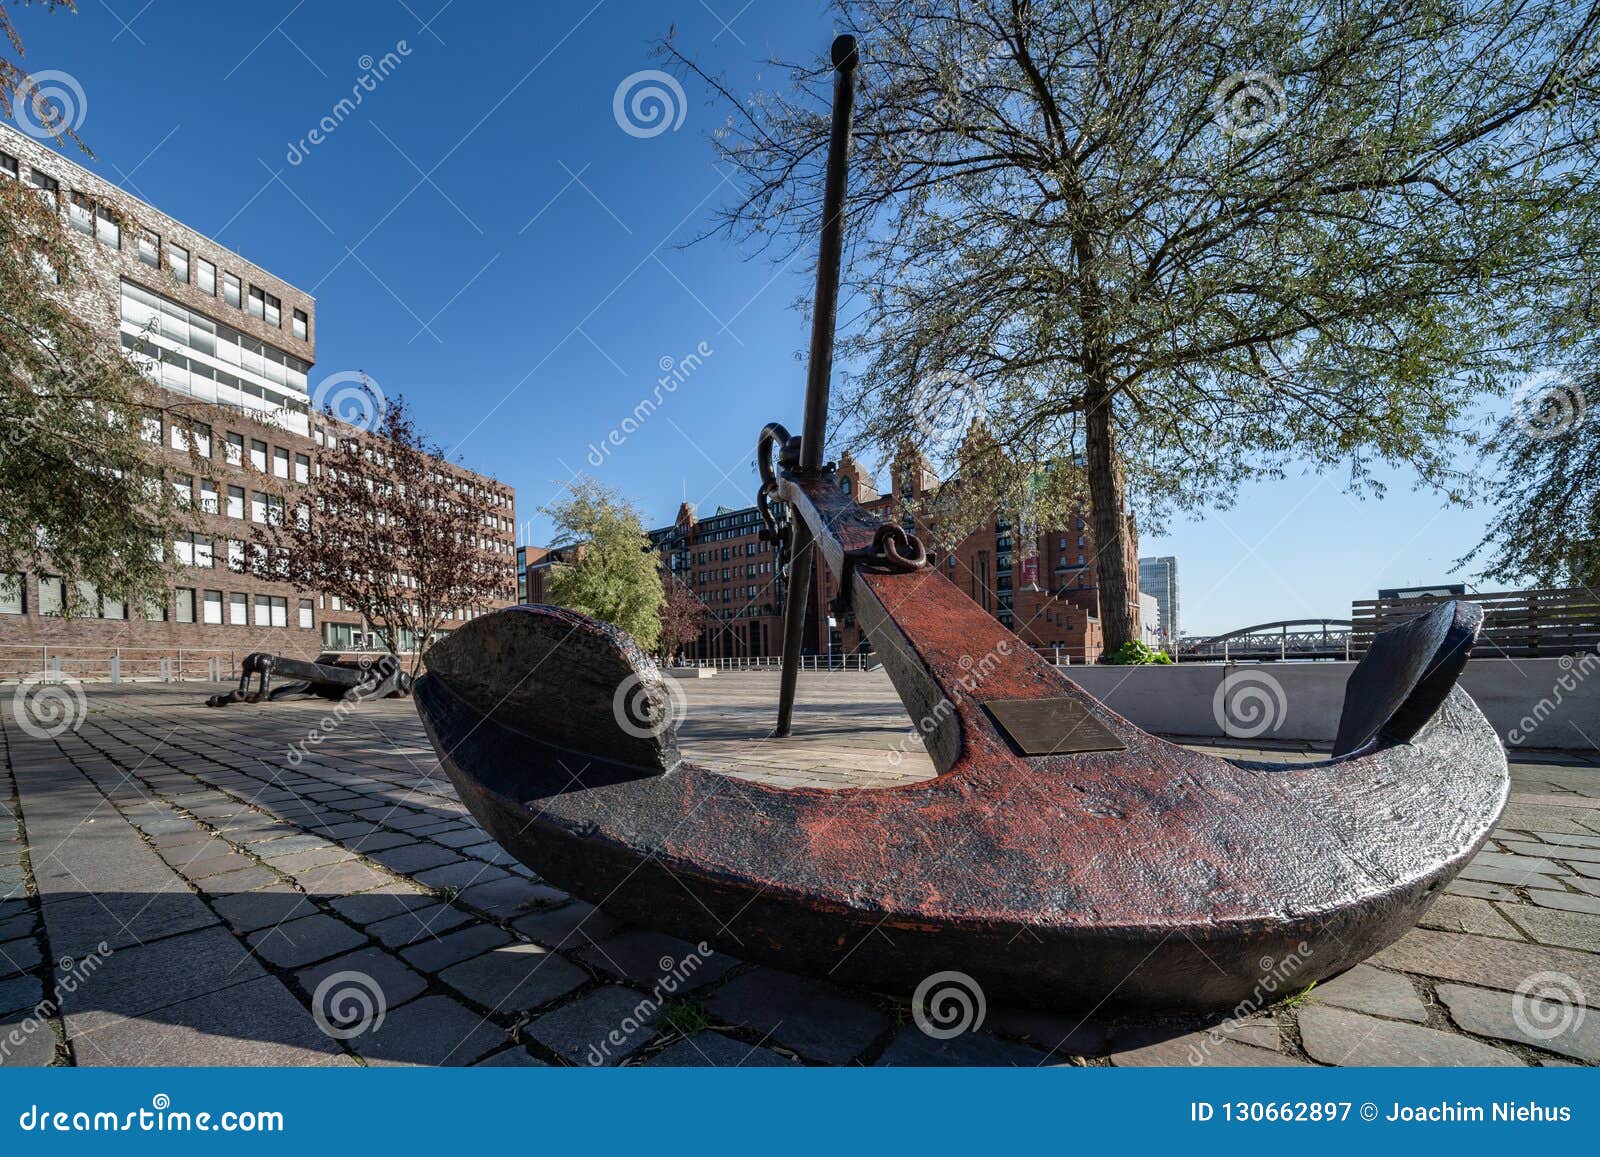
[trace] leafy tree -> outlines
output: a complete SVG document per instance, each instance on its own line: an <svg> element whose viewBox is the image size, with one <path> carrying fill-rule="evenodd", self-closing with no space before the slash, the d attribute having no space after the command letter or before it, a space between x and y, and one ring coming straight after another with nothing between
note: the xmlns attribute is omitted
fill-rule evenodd
<svg viewBox="0 0 1600 1157"><path fill-rule="evenodd" d="M1515 397L1511 415L1501 423L1485 451L1499 460L1495 502L1497 516L1482 540L1460 563L1481 561L1483 577L1508 584L1530 581L1542 586L1583 586L1600 596L1600 443L1591 406L1600 405L1600 375L1592 363L1574 368L1581 378L1548 372L1529 382Z"/></svg>
<svg viewBox="0 0 1600 1157"><path fill-rule="evenodd" d="M338 596L346 607L361 613L395 657L412 643L411 673L419 673L426 649L455 611L483 613L515 598L513 574L506 556L492 551L484 528L501 509L490 490L444 466L443 450L419 431L403 396L385 402L368 386L370 404L361 408L377 416L374 430L332 423L325 444L315 451L310 482L303 491L286 491L270 509L268 525L252 528L253 543L241 567L263 580L291 582L298 590Z"/></svg>
<svg viewBox="0 0 1600 1157"><path fill-rule="evenodd" d="M840 0L838 23L859 36L863 63L847 219L852 320L839 359L857 370L840 384L836 419L885 449L976 410L1016 468L990 470L1019 502L1018 481L1048 463L1082 463L1089 495L1106 650L1137 638L1128 518L1131 498L1147 531L1174 512L1229 504L1241 483L1303 469L1345 471L1350 488L1381 493L1373 465L1405 466L1451 501L1467 495L1459 454L1474 436L1464 417L1471 402L1559 359L1573 332L1558 322L1591 287L1600 250L1594 158L1597 133L1597 6L1568 0L1248 0ZM786 90L742 99L667 42L665 52L728 101L714 147L741 184L718 224L782 261L815 249L828 133L828 69L813 61L791 66Z"/></svg>
<svg viewBox="0 0 1600 1157"><path fill-rule="evenodd" d="M678 652L696 640L712 620L711 612L702 600L681 580L670 576L662 579L663 595L660 610L660 629L659 650L663 658L670 661Z"/></svg>
<svg viewBox="0 0 1600 1157"><path fill-rule="evenodd" d="M113 327L95 326L85 315L116 316L116 303L91 271L92 247L66 229L56 197L0 176L0 408L6 423L0 458L0 573L49 571L65 578L66 616L82 610L79 584L90 584L107 596L136 603L162 597L172 560L169 543L191 524L190 512L162 480L164 452L160 426L193 422L166 392L148 382L136 362L123 354ZM28 102L29 122L57 130L58 144L82 146L74 133L40 108L21 63L0 53L0 107L10 114L19 100ZM22 56L22 46L8 10L0 6L0 47Z"/></svg>
<svg viewBox="0 0 1600 1157"><path fill-rule="evenodd" d="M654 651L661 640L663 588L650 543L637 510L614 490L588 477L573 481L563 499L541 509L555 523L554 547L571 547L575 562L552 565L547 591L550 603L576 610L627 630L643 650Z"/></svg>

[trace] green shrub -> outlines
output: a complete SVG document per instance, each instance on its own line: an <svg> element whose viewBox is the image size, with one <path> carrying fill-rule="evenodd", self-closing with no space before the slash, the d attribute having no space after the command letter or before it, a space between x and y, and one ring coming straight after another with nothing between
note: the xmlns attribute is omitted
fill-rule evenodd
<svg viewBox="0 0 1600 1157"><path fill-rule="evenodd" d="M1126 665L1169 664L1173 661L1170 656L1164 652L1150 647L1141 641L1131 640L1122 645L1117 651L1104 655L1102 661L1107 664Z"/></svg>

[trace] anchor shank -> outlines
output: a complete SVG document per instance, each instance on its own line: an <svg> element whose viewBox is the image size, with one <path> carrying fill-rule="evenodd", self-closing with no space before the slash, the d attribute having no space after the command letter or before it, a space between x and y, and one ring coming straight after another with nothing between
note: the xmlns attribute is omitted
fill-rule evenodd
<svg viewBox="0 0 1600 1157"><path fill-rule="evenodd" d="M799 471L811 476L822 468L842 253L848 158L854 100L854 77L859 58L854 37L843 35L836 38L830 50L835 72L831 131L825 178L824 199L805 404L799 459ZM789 735L796 690L805 615L810 595L812 560L812 535L804 525L796 524L784 609L784 635L776 736Z"/></svg>
<svg viewBox="0 0 1600 1157"><path fill-rule="evenodd" d="M820 469L823 461L842 252L848 157L854 101L855 70L859 59L854 38L845 34L835 39L831 51L835 72L831 133L826 170L821 231L801 447L800 469L809 473Z"/></svg>

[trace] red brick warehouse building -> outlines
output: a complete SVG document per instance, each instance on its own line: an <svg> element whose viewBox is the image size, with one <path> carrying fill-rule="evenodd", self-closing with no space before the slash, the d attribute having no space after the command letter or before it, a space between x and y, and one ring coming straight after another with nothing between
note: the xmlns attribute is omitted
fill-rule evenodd
<svg viewBox="0 0 1600 1157"><path fill-rule="evenodd" d="M231 667L249 651L266 650L301 657L370 645L371 626L333 597L235 572L230 565L243 558L251 528L294 507L297 490L311 481L317 449L350 428L314 409L307 385L316 354L316 303L312 296L8 126L0 125L0 178L22 181L57 202L94 282L71 303L80 316L151 366L153 376L183 404L184 423L147 425L146 435L166 449L169 481L201 515L202 530L172 544L180 576L161 602L136 608L84 588L89 613L69 620L59 615L67 595L60 576L46 573L0 575L0 676L39 671L45 656L59 656L65 674L104 675L107 656L121 652L124 674L147 674L156 661L182 659L181 673L200 674L214 657ZM505 559L508 584L514 566L515 508L512 488L443 461L439 467L492 495L498 511L480 532Z"/></svg>
<svg viewBox="0 0 1600 1157"><path fill-rule="evenodd" d="M976 602L1030 644L1078 664L1096 660L1102 648L1092 531L1085 517L1074 516L1066 528L1039 531L1035 540L1037 579L1024 581L1025 543L1019 542L1010 521L1002 517L965 537L954 550L935 554L934 564ZM708 606L713 622L687 650L689 660L774 657L782 652L782 586L773 546L758 539L761 525L757 508L722 509L702 519L685 503L672 525L648 532L659 557L663 578L680 580ZM906 522L926 536L930 528L918 511L926 510L943 486L925 455L906 443L891 464L892 488L883 494L868 471L846 451L836 466L839 482L861 505L885 521ZM865 642L851 615L840 619L830 611L838 590L819 555L803 643L805 653L838 655L859 652ZM558 559L542 547L519 548L519 595L525 603L543 601L546 568ZM1137 575L1137 543L1130 535L1128 574Z"/></svg>

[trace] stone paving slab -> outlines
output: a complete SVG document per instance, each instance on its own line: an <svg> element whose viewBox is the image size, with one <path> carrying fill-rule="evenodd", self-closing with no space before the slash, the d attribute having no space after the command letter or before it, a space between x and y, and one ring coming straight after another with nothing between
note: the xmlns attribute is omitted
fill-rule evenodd
<svg viewBox="0 0 1600 1157"><path fill-rule="evenodd" d="M1104 1017L990 1006L980 1027L944 1042L921 1033L904 1003L712 954L667 994L658 990L668 960L680 967L696 947L616 918L545 883L502 851L471 819L440 770L409 702L366 703L294 765L287 752L325 712L321 703L205 710L206 686L88 688L89 713L77 729L48 740L24 733L1 711L5 757L0 779L0 1000L0 1019L16 1025L65 978L62 965L93 968L0 1062L7 1064L588 1065L597 1045L601 1063L629 1065L1047 1065L1597 1064L1600 951L1600 758L1515 756L1512 805L1489 843L1409 934L1352 971L1227 1024L1207 1017ZM688 684L692 711L681 736L686 756L746 778L820 786L895 786L933 773L883 675L803 675L798 743L762 742L775 676L726 674ZM1232 745L1208 749L1289 762L1320 757L1306 745ZM360 1031L335 1037L319 1028L318 1013ZM1536 981L1567 1001L1517 995Z"/></svg>
<svg viewBox="0 0 1600 1157"><path fill-rule="evenodd" d="M1303 1010L1298 1022L1307 1055L1325 1064L1371 1066L1520 1066L1524 1064L1514 1054L1462 1035L1423 1026L1382 1019L1342 1009L1316 1006Z"/></svg>

